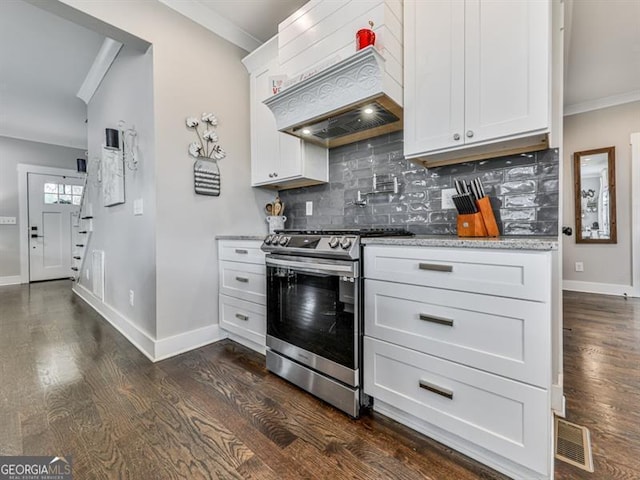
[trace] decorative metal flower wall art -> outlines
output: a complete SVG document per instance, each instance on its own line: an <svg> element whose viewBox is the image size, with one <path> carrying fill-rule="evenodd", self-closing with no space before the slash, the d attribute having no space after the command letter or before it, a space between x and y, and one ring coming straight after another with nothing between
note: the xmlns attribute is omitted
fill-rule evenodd
<svg viewBox="0 0 640 480"><path fill-rule="evenodd" d="M194 185L195 193L203 195L216 196L220 196L221 181L219 168L217 162L226 157L226 153L218 144L218 137L215 127L219 124L216 116L211 113L203 113L200 119L193 117L186 118L186 127L194 130L199 140L191 143L188 148L189 155L197 159L194 164Z"/></svg>

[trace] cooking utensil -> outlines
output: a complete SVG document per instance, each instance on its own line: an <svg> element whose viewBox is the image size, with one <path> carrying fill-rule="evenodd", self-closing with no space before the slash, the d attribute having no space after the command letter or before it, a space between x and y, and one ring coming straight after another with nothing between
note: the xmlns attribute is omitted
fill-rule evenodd
<svg viewBox="0 0 640 480"><path fill-rule="evenodd" d="M282 211L282 204L278 196L276 198L273 205L273 215L276 216L280 216Z"/></svg>

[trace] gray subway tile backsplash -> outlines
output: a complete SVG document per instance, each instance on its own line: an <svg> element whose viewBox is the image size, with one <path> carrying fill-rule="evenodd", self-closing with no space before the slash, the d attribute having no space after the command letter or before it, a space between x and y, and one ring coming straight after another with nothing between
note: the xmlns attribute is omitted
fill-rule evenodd
<svg viewBox="0 0 640 480"><path fill-rule="evenodd" d="M477 177L481 178L489 195L502 235L557 235L559 158L557 148L524 154L426 169L403 158L402 131L389 134L332 149L329 153L329 184L279 191L280 198L287 206L287 228L301 229L351 227L404 227L418 234L435 235L456 235L456 210L441 208L442 188L452 188L455 180L470 180ZM380 193L368 196L365 208L355 205L358 189L363 193L371 191L373 173L378 176L389 175L397 177L400 186L398 194ZM311 200L314 204L314 215L306 216L305 202Z"/></svg>

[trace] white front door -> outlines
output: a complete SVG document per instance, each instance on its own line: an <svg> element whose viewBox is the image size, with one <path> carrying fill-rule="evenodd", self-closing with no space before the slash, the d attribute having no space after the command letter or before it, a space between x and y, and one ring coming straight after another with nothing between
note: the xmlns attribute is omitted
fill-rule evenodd
<svg viewBox="0 0 640 480"><path fill-rule="evenodd" d="M75 177L28 173L29 246L30 281L48 280L71 277L71 246L72 214L78 213L82 192L83 179Z"/></svg>

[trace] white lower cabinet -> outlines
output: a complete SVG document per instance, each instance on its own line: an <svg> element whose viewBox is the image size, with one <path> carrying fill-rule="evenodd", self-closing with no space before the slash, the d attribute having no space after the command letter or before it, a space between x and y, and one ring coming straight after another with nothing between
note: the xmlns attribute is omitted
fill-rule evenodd
<svg viewBox="0 0 640 480"><path fill-rule="evenodd" d="M241 336L253 342L257 345L264 345L265 340L266 328L265 306L242 300L224 295L220 295L220 326L225 330Z"/></svg>
<svg viewBox="0 0 640 480"><path fill-rule="evenodd" d="M551 378L551 252L538 252L420 247L365 246L364 392L374 398L374 409L514 478L552 479L550 382ZM475 288L482 280L470 274L479 268L487 274L490 284ZM503 290L495 288L500 282L500 271L505 273ZM512 269L520 270L520 283L512 275Z"/></svg>
<svg viewBox="0 0 640 480"><path fill-rule="evenodd" d="M219 259L219 316L220 328L227 332L230 338L252 349L264 354L265 350L266 320L266 274L264 254L260 249L261 241L255 240L220 240L218 245Z"/></svg>

